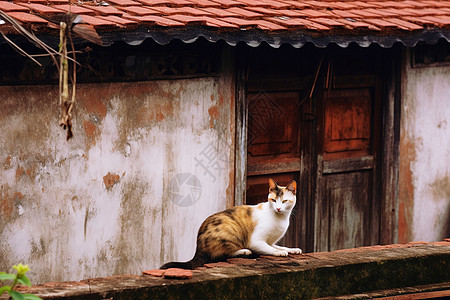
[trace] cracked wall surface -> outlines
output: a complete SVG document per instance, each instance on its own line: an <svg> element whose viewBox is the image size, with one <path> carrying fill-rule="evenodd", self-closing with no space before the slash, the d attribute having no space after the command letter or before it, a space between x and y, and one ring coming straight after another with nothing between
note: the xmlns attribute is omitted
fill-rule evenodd
<svg viewBox="0 0 450 300"><path fill-rule="evenodd" d="M74 138L66 142L64 132L58 125L58 87L53 85L25 86L0 86L1 101L0 106L0 174L0 270L10 270L12 265L22 262L30 265L33 283L52 281L72 280L118 274L139 274L143 269L156 268L168 260L188 260L194 253L195 237L199 226L206 216L223 209L232 201L233 195L226 191L233 190L234 142L234 90L233 77L226 70L221 76L189 79L120 83L78 84L73 124Z"/></svg>

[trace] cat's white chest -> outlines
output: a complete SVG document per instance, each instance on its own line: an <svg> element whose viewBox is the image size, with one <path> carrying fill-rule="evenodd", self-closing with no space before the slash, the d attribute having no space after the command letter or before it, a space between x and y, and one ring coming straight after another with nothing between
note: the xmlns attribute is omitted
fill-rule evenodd
<svg viewBox="0 0 450 300"><path fill-rule="evenodd" d="M252 239L263 240L270 245L271 245L278 241L285 233L289 225L289 216L285 217L276 214L268 208L266 208L255 215L257 224L254 231Z"/></svg>

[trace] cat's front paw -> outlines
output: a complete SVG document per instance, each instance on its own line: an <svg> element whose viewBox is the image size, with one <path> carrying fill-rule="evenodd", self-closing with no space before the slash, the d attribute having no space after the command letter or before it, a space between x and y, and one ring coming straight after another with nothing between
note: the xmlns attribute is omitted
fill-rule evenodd
<svg viewBox="0 0 450 300"><path fill-rule="evenodd" d="M288 252L284 250L278 250L272 253L273 256L279 256L284 257L288 256Z"/></svg>
<svg viewBox="0 0 450 300"><path fill-rule="evenodd" d="M288 251L288 253L293 254L301 254L302 252L303 251L299 248L289 248Z"/></svg>

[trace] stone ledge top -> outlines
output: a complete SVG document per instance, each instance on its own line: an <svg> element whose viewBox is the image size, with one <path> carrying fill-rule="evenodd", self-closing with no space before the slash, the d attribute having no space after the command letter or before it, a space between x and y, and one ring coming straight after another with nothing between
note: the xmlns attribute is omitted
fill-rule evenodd
<svg viewBox="0 0 450 300"><path fill-rule="evenodd" d="M293 289L300 298L312 298L352 294L377 290L389 289L426 284L439 283L450 281L450 238L443 241L434 243L416 242L404 244L365 247L327 252L309 253L284 257L260 256L256 258L232 258L225 262L207 264L202 268L192 271L192 278L188 279L165 278L155 272L155 276L143 275L121 275L83 280L78 282L50 282L27 288L20 288L23 292L35 294L45 299L82 299L89 295L90 299L118 298L123 299L144 299L150 295L156 299L170 297L175 299L194 298L199 295L205 296L211 290L217 299L237 298L244 294L257 298L263 295L270 296L274 287L267 283L282 280L283 289L275 291L275 295L285 294L293 296Z"/></svg>

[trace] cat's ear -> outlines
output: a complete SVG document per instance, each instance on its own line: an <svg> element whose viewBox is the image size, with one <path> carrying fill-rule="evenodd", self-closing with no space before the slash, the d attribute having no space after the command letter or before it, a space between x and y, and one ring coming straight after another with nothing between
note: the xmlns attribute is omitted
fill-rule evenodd
<svg viewBox="0 0 450 300"><path fill-rule="evenodd" d="M286 188L286 189L290 191L291 191L295 196L297 188L297 184L295 180L291 180L293 181L290 181Z"/></svg>
<svg viewBox="0 0 450 300"><path fill-rule="evenodd" d="M269 192L277 189L278 185L277 184L274 180L270 178L269 181Z"/></svg>

